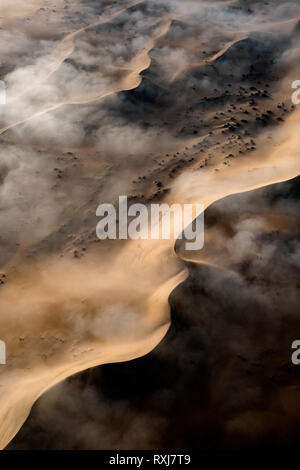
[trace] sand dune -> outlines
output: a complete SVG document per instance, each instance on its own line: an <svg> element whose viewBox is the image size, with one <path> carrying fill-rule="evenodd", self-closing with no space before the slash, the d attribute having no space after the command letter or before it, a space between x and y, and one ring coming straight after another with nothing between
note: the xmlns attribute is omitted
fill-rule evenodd
<svg viewBox="0 0 300 470"><path fill-rule="evenodd" d="M111 21L118 16L133 6L138 4L142 0L135 0L130 2L125 6L121 8L113 9L109 9L109 11L105 11L100 17L100 19L88 25L82 27L77 30L70 33L63 38L50 56L42 63L43 67L39 67L36 72L36 81L35 85L39 86L39 83L49 79L52 74L56 72L62 63L71 55L74 50L74 40L76 36L90 28L93 28L99 25L107 23Z"/></svg>
<svg viewBox="0 0 300 470"><path fill-rule="evenodd" d="M299 152L300 137L298 133L300 110L287 109L284 123L282 106L276 103L288 101L290 90L286 88L293 77L297 78L297 69L292 60L299 50L298 39L290 39L279 87L274 79L270 84L273 100L258 89L257 81L269 82L269 76L249 77L247 101L237 92L248 80L238 74L241 64L228 61L230 79L215 72L218 66L225 66L220 59L252 31L269 31L282 25L285 34L298 18L262 23L255 28L242 25L232 40L224 41L223 32L212 39L207 55L197 58L196 66L188 62L173 73L173 62L169 58L179 52L174 44L165 45L164 38L170 31L173 18L186 20L187 13L179 6L167 8L163 1L161 15L156 4L134 1L107 10L93 22L67 34L42 61L45 69L34 75L34 89L28 90L27 64L8 74L8 97L14 105L1 113L3 150L9 152L3 166L9 168L3 183L3 209L9 214L5 219L7 234L3 251L9 251L9 259L1 264L8 281L1 287L0 306L0 332L7 345L7 365L0 368L0 444L3 449L16 434L26 419L34 402L49 388L73 374L100 364L125 361L144 355L153 349L166 334L170 323L169 295L187 275L185 260L224 269L217 252L185 252L182 244L173 240L95 241L95 210L99 202L114 201L124 191L149 205L153 200L169 203L202 203L207 207L224 197L290 179L300 173ZM94 29L104 47L108 36L107 54L113 59L103 66L103 82L98 82L98 70L93 76L95 53L94 49L87 58L80 47L93 48L93 41L84 35ZM51 95L64 87L72 63L87 81L72 88L70 83L62 93L72 92L67 100ZM205 10L226 8L239 2L191 2L191 23L194 11L201 16ZM128 44L115 46L114 35L128 24L128 37L133 36L132 54ZM255 139L251 153L232 151L237 141ZM247 115L242 136L238 139L234 125ZM33 15L43 3L33 2L26 7L26 15ZM215 79L214 86L220 90L219 102L207 78L210 72ZM208 239L220 243L220 232L207 231ZM190 117L191 107L198 113L199 106L203 106L205 116ZM18 92L23 72L25 77L25 93ZM273 121L268 128L265 116L269 107ZM7 195L13 188L19 199L10 199ZM6 6L3 15L13 17L12 9ZM42 200L45 191L51 195L44 206ZM199 34L206 38L205 22ZM28 153L18 160L18 155L24 148ZM165 71L171 78L166 88ZM229 79L232 92L226 95ZM236 96L239 101L228 110ZM195 55L200 54L195 40ZM226 161L224 154L234 152ZM216 51L215 44L224 45ZM54 141L58 134L62 141ZM253 123L248 122L253 112Z"/></svg>
<svg viewBox="0 0 300 470"><path fill-rule="evenodd" d="M88 95L83 97L73 97L72 100L60 102L36 111L31 115L23 119L0 129L1 134L19 125L43 115L56 110L65 105L76 105L87 104L98 101L112 94L138 87L141 82L140 73L149 67L151 61L148 54L153 47L157 39L168 31L171 21L167 20L157 26L153 36L142 50L126 65L124 77L118 83L108 83L107 89L98 95L92 96ZM44 78L38 77L37 87L40 81L46 80L56 71L66 58L70 56L74 48L73 40L76 35L91 27L97 26L110 21L123 12L132 6L138 4L140 0L133 2L124 8L111 15L107 15L101 20L95 23L70 34L63 40L58 52L59 58L53 63L46 67L46 76ZM22 109L26 104L12 100L11 105ZM48 67L52 70L48 72ZM16 99L20 100L20 96ZM61 50L63 47L63 53Z"/></svg>
<svg viewBox="0 0 300 470"><path fill-rule="evenodd" d="M39 0L29 0L26 4L21 0L16 1L13 6L9 0L2 0L0 8L0 17L9 18L20 18L24 17L29 16L35 13L42 4Z"/></svg>

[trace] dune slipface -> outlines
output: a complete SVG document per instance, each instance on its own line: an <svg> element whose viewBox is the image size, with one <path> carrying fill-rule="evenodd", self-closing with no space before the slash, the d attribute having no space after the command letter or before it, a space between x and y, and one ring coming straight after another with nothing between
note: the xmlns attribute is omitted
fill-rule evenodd
<svg viewBox="0 0 300 470"><path fill-rule="evenodd" d="M292 100L292 83L300 78L298 70L300 47L299 25L300 7L297 2L244 2L240 0L216 2L154 0L138 1L66 1L18 0L17 4L2 0L0 8L0 79L5 83L6 105L0 105L1 160L0 167L1 210L0 215L1 236L0 337L6 344L6 364L0 366L0 444L4 449L23 425L35 401L50 388L74 374L102 364L127 361L143 356L153 350L165 336L170 326L169 295L187 277L190 263L233 272L234 254L228 249L230 225L237 215L221 204L229 196L243 197L242 193L291 179L299 175L300 163L299 108ZM207 230L207 247L196 252L186 251L183 241L167 240L99 240L96 235L96 208L101 203L116 204L121 194L148 207L154 203L203 204L212 221ZM266 214L263 223L275 230L292 223L280 214ZM250 209L259 212L260 203L255 197ZM240 421L230 421L229 429L239 429ZM126 442L127 449L136 443Z"/></svg>

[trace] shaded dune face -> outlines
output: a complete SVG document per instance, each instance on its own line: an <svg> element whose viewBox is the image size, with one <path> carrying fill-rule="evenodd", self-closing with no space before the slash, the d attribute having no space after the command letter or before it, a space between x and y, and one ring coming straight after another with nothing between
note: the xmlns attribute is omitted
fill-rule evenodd
<svg viewBox="0 0 300 470"><path fill-rule="evenodd" d="M169 295L187 274L185 260L229 268L233 260L239 270L245 261L239 258L235 245L227 246L232 229L222 225L221 210L214 213L218 224L208 221L208 241L217 240L202 253L185 253L180 243L174 252L174 240L156 241L98 241L95 234L97 205L102 202L115 204L120 194L127 194L134 202L204 203L206 207L225 196L295 177L299 172L298 110L290 102L290 82L295 79L295 58L300 50L297 29L300 10L292 3L284 16L276 1L267 8L258 2L249 7L235 2L189 2L189 9L182 8L181 2L156 1L110 2L61 2L51 9L50 2L30 2L32 10L24 9L23 15L14 15L8 3L1 18L2 32L0 46L4 56L0 77L7 85L7 105L0 109L1 156L0 179L2 237L0 251L1 270L5 276L0 293L0 332L7 345L7 365L1 368L0 440L2 448L8 444L25 420L35 400L50 387L77 372L104 363L126 361L146 354L158 344L167 332L170 322ZM275 214L268 218L261 216L261 226L289 226L291 221ZM237 213L227 216L238 228L248 224ZM248 257L254 256L250 243Z"/></svg>
<svg viewBox="0 0 300 470"><path fill-rule="evenodd" d="M170 329L160 344L148 356L125 363L106 365L77 376L46 393L34 408L31 416L9 448L14 449L125 449L129 448L142 449L213 449L270 448L275 444L283 449L298 444L300 415L297 398L299 391L299 369L291 364L291 345L299 331L299 202L299 177L289 181L223 198L211 205L205 212L206 228L206 244L204 249L188 260L189 277L173 291L170 300L172 312ZM68 429L78 426L85 431L70 435Z"/></svg>

